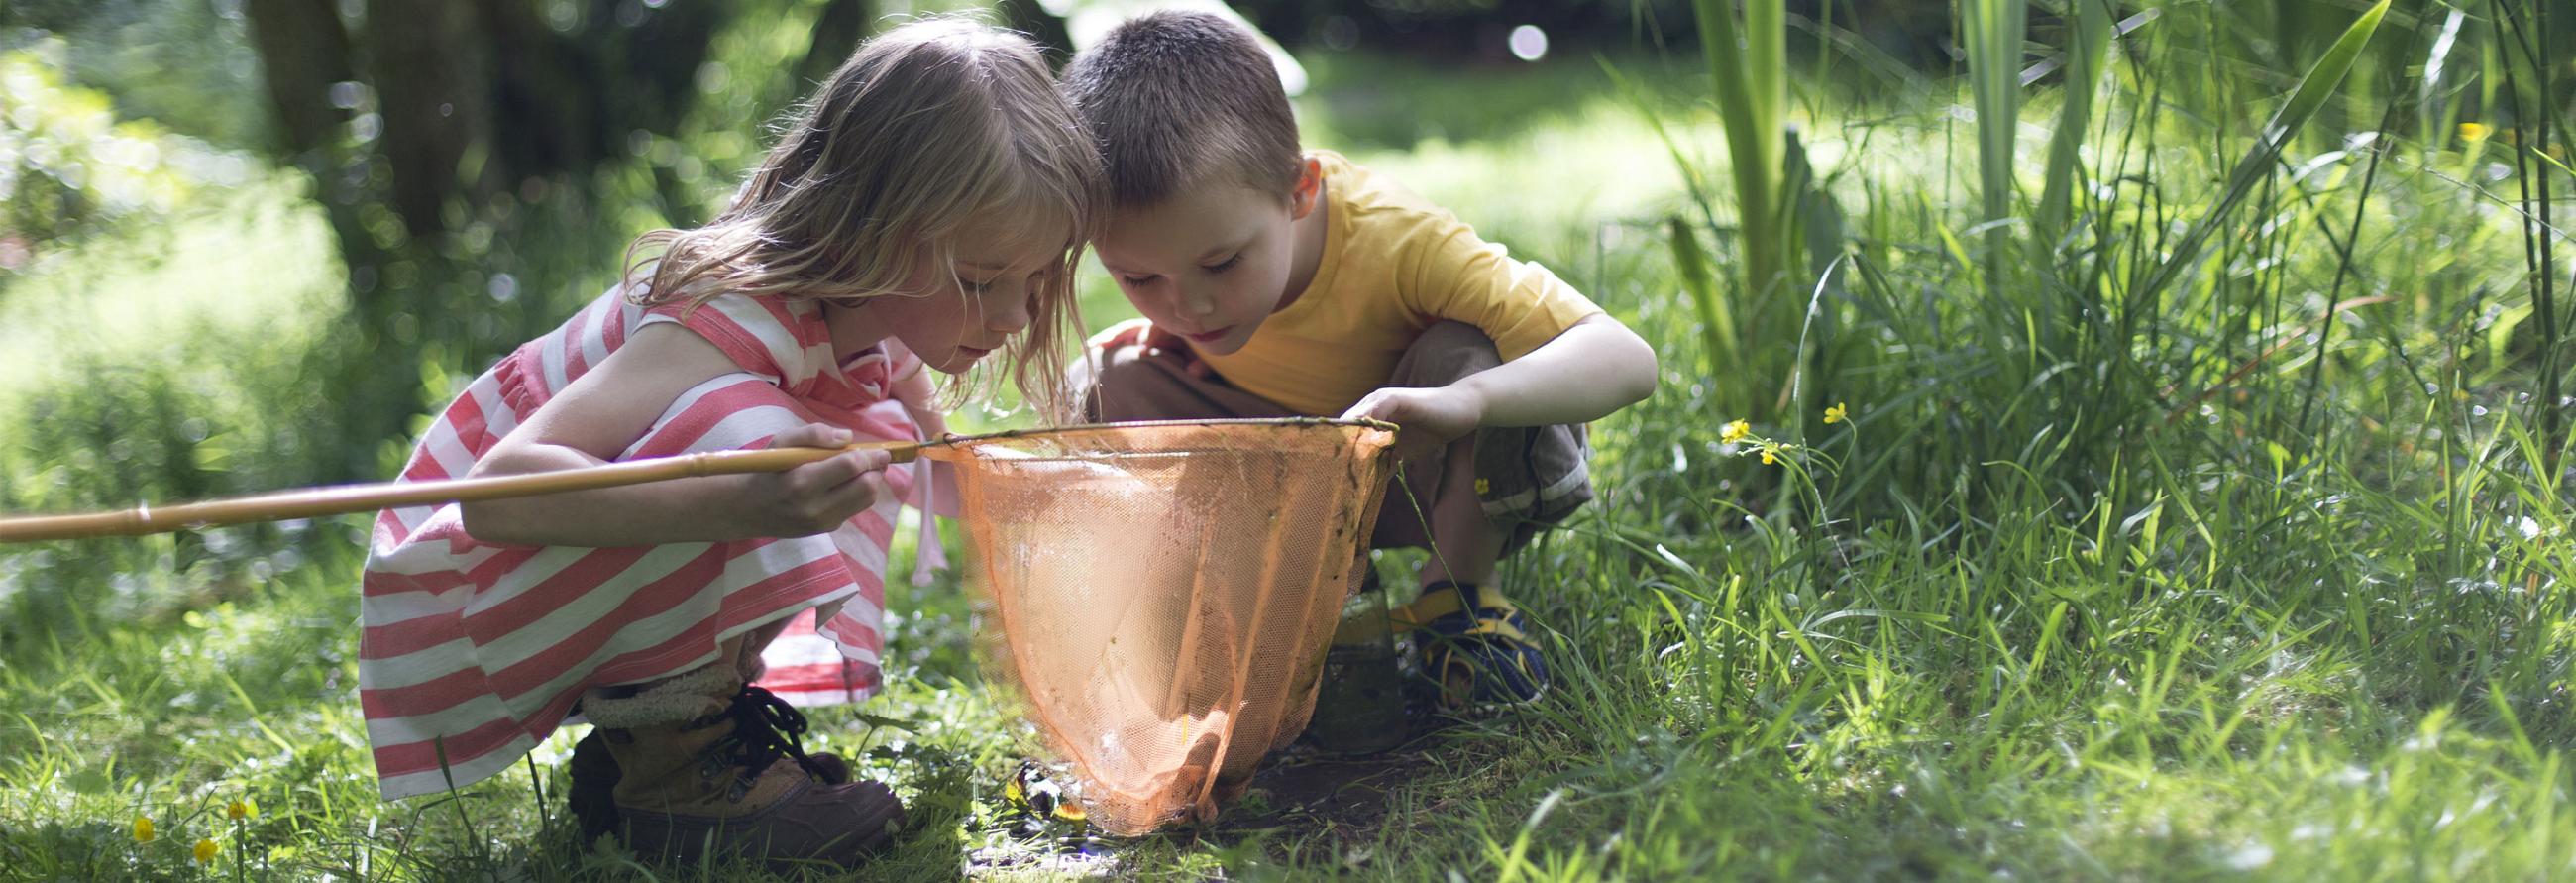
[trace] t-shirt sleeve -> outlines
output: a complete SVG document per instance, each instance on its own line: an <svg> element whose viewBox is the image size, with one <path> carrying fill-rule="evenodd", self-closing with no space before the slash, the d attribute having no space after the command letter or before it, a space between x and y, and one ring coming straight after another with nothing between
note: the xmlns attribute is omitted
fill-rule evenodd
<svg viewBox="0 0 2576 883"><path fill-rule="evenodd" d="M711 342L741 369L762 376L783 387L793 387L815 376L810 347L796 334L796 318L782 302L737 294L723 294L693 306L683 301L648 307L636 330L658 323L677 323Z"/></svg>
<svg viewBox="0 0 2576 883"><path fill-rule="evenodd" d="M1604 311L1541 264L1512 258L1503 245L1482 240L1467 224L1445 214L1423 218L1405 290L1411 308L1429 317L1459 321L1478 326L1495 343L1499 356L1506 361L1517 359L1542 346L1584 318Z"/></svg>

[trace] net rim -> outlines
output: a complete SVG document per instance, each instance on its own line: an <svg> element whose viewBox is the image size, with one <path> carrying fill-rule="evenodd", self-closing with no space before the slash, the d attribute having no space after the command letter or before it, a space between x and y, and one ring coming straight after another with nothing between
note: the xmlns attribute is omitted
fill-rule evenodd
<svg viewBox="0 0 2576 883"><path fill-rule="evenodd" d="M1215 418L1085 423L1026 428L971 435L948 435L926 444L932 447L948 447L988 441L1017 439L1053 434L1095 430L1194 427L1257 426L1299 427L1326 426L1373 429L1393 433L1400 433L1399 425L1370 418L1280 417L1276 418Z"/></svg>

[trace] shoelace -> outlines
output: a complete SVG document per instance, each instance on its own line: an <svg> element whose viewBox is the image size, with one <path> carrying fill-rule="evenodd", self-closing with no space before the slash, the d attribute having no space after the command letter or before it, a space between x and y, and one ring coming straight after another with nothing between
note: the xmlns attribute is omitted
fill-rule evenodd
<svg viewBox="0 0 2576 883"><path fill-rule="evenodd" d="M825 774L801 747L801 737L810 728L807 718L791 704L764 688L746 685L733 699L724 715L734 720L733 759L744 766L744 776L757 777L782 757L791 757L810 774L820 777Z"/></svg>

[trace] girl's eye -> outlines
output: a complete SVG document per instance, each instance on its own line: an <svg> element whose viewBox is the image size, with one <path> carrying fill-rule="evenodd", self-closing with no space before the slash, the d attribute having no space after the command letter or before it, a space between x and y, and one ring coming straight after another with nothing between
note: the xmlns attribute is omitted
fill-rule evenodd
<svg viewBox="0 0 2576 883"><path fill-rule="evenodd" d="M1221 274L1236 266L1242 258L1243 253L1239 252L1217 264L1204 266L1204 269L1213 274Z"/></svg>
<svg viewBox="0 0 2576 883"><path fill-rule="evenodd" d="M960 281L965 291L972 294L980 295L990 293L992 281L974 281L961 279Z"/></svg>
<svg viewBox="0 0 2576 883"><path fill-rule="evenodd" d="M1152 282L1156 277L1151 275L1123 275L1118 277L1120 282L1129 286L1141 286Z"/></svg>

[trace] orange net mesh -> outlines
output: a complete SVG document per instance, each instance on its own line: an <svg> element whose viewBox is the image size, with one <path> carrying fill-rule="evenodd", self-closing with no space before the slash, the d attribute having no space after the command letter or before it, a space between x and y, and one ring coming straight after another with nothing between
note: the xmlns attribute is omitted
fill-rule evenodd
<svg viewBox="0 0 2576 883"><path fill-rule="evenodd" d="M1077 427L962 441L924 454L953 464L973 562L999 644L985 648L989 668L1018 694L1028 717L1082 779L1082 801L1092 823L1116 835L1141 834L1172 820L1212 818L1219 805L1240 793L1263 755L1296 739L1312 712L1321 664L1382 496L1392 432L1379 426L1317 420L1246 420Z"/></svg>

